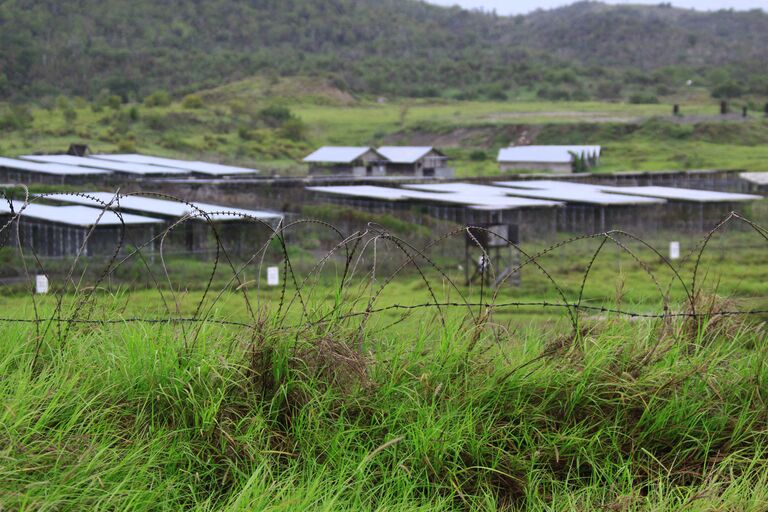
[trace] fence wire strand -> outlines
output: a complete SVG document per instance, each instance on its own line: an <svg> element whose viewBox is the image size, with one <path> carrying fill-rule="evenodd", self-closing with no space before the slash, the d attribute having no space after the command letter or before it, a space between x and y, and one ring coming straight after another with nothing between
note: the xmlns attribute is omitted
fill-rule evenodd
<svg viewBox="0 0 768 512"><path fill-rule="evenodd" d="M37 296L31 290L32 317L0 316L0 323L34 324L38 341L44 338L53 330L63 343L74 325L163 324L178 325L186 344L193 347L206 324L248 329L253 335L263 325L264 293L262 279L267 261L278 261L281 271L279 294L271 315L277 329L314 328L335 321L358 319L361 339L371 317L389 312L410 313L417 310L433 310L444 326L448 310L462 309L474 323L488 313L526 311L560 311L577 332L581 313L643 319L706 318L711 312L699 309L697 299L702 293L702 262L714 236L735 224L745 226L760 242L768 242L768 229L733 211L705 234L677 266L646 240L621 230L575 236L532 252L484 227L460 226L419 246L374 223L348 235L331 223L310 218L274 224L236 210L204 211L193 203L162 193L116 193L108 203L86 193L69 193L70 197L87 200L100 210L95 222L84 229L84 237L66 270L51 271L47 258L37 252L34 241L22 236L26 209L51 199L49 194L33 195L23 186L19 209L7 196L2 199L12 211L8 220L0 224L0 248L10 248L18 258L24 283L31 285L38 274L48 276L55 299L52 313L44 315ZM613 247L636 263L659 297L660 311L589 305L585 290L607 247ZM493 262L486 271L498 282L492 287L485 285L485 274L480 278L479 299L472 299L470 289L450 276L452 271L429 253L451 242L465 241L491 262L490 255L475 235L481 232L503 239L520 259L502 275ZM145 275L146 283L157 292L165 314L152 316L130 315L123 318L99 318L96 300L99 290L114 288L110 284L124 267L136 264ZM202 291L189 314L182 305L188 286L180 287L174 282L173 265L185 264L166 257L174 235L201 228L213 242L211 265L200 283ZM187 214L169 222L148 240L131 240L120 201L130 197L160 199L184 205ZM569 301L566 287L544 260L578 243L596 242L579 279L575 299ZM503 300L500 295L509 287L511 278L529 267L542 276L558 300L548 297L537 300ZM334 240L302 277L293 264L302 229L319 230ZM429 300L412 304L379 304L387 289L408 271L421 283ZM87 250L106 214L110 213L120 221L114 244L99 264ZM238 261L222 230L226 223L214 220L224 216L237 222L246 238L260 241ZM241 295L247 320L240 321L217 317L217 308L229 290ZM335 298L329 311L317 306L318 285L332 262L339 265L333 273ZM759 316L768 314L768 309L746 308L717 311L722 317ZM686 298L676 311L671 308L670 292L678 285ZM652 255L658 268L650 266L630 244L637 244ZM386 251L395 269L384 273L382 262ZM459 298L454 300L439 300L440 287ZM690 283L686 281L679 267L692 264ZM217 290L216 277L223 272L228 277ZM300 314L291 324L290 312L297 308ZM258 277L250 282L244 277L253 272ZM65 305L68 298L73 298L72 306ZM159 272L152 263L159 260ZM101 265L95 271L88 265Z"/></svg>

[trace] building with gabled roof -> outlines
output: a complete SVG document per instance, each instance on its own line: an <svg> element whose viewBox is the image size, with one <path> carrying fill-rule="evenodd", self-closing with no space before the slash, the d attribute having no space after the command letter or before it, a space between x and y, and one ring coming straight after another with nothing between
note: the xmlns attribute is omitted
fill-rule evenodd
<svg viewBox="0 0 768 512"><path fill-rule="evenodd" d="M419 177L431 177L450 178L455 174L453 169L448 166L448 156L431 146L385 146L378 148L378 152L387 159L387 175L403 175Z"/></svg>
<svg viewBox="0 0 768 512"><path fill-rule="evenodd" d="M386 158L373 148L369 147L324 146L304 158L303 162L310 165L309 174L320 175L334 175L359 177L374 176L386 176Z"/></svg>
<svg viewBox="0 0 768 512"><path fill-rule="evenodd" d="M598 165L602 150L601 146L593 145L532 145L503 148L499 151L498 162L502 171L528 170L533 171L548 171L558 173L573 173L577 158L582 159L586 167L590 168Z"/></svg>

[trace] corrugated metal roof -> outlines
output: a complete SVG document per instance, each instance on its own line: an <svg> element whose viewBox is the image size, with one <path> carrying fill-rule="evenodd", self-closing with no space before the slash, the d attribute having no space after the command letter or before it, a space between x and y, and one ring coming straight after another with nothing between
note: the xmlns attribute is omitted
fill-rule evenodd
<svg viewBox="0 0 768 512"><path fill-rule="evenodd" d="M517 196L537 198L579 203L592 204L604 206L621 205L665 204L665 199L624 195L604 192L597 186L564 182L540 180L542 181L510 181L494 182L497 185L511 188Z"/></svg>
<svg viewBox="0 0 768 512"><path fill-rule="evenodd" d="M259 174L261 171L254 169L220 164L197 161L190 161L137 154L98 154L91 157L97 159L118 162L150 165L184 170L214 176L242 175L251 174Z"/></svg>
<svg viewBox="0 0 768 512"><path fill-rule="evenodd" d="M623 187L577 183L553 180L531 180L525 181L502 182L506 186L524 189L530 189L585 194L600 193L663 199L678 201L706 203L719 202L737 202L759 200L763 196L695 189L657 186Z"/></svg>
<svg viewBox="0 0 768 512"><path fill-rule="evenodd" d="M734 193L684 188L653 186L644 186L640 187L600 187L604 192L649 197L653 197L679 201L704 203L713 202L738 202L751 201L763 199L763 196L755 195Z"/></svg>
<svg viewBox="0 0 768 512"><path fill-rule="evenodd" d="M509 190L502 187L465 183L454 182L450 183L424 184L409 184L403 185L405 188L425 191L450 193L489 195L500 195L498 196L512 195Z"/></svg>
<svg viewBox="0 0 768 512"><path fill-rule="evenodd" d="M363 185L355 186L316 186L306 187L306 190L333 195L338 195L352 197L359 197L373 199L378 199L396 201L406 199L405 190L392 188Z"/></svg>
<svg viewBox="0 0 768 512"><path fill-rule="evenodd" d="M332 146L326 146L320 148L302 160L307 163L333 163L348 164L357 160L370 151L379 154L372 147L354 147Z"/></svg>
<svg viewBox="0 0 768 512"><path fill-rule="evenodd" d="M760 185L764 185L768 184L768 172L746 172L740 174L740 177L752 183Z"/></svg>
<svg viewBox="0 0 768 512"><path fill-rule="evenodd" d="M506 196L502 194L492 195L483 195L464 193L445 193L371 186L331 186L325 187L319 186L317 187L307 187L307 190L323 193L343 196L353 198L363 198L394 201L422 201L469 206L485 207L489 209L513 209L531 207L552 207L561 206L561 203L552 201Z"/></svg>
<svg viewBox="0 0 768 512"><path fill-rule="evenodd" d="M65 176L66 175L104 175L112 173L110 171L102 169L80 167L78 166L43 163L0 157L0 167L9 168L9 169Z"/></svg>
<svg viewBox="0 0 768 512"><path fill-rule="evenodd" d="M386 146L378 148L378 152L388 160L393 163L402 164L414 164L435 149L432 147L420 147L398 146Z"/></svg>
<svg viewBox="0 0 768 512"><path fill-rule="evenodd" d="M128 214L122 214L118 216L115 212L82 206L53 206L34 203L26 204L20 201L12 201L13 212L21 216L61 224L83 227L89 227L94 225L105 226L138 225L144 224L163 223L160 219ZM8 201L0 201L0 212L10 214L11 210Z"/></svg>
<svg viewBox="0 0 768 512"><path fill-rule="evenodd" d="M412 191L410 198L443 203L447 203L491 209L548 208L552 207L563 206L561 202L516 196L492 195L481 196L476 194L425 192Z"/></svg>
<svg viewBox="0 0 768 512"><path fill-rule="evenodd" d="M26 155L19 157L27 160L50 163L57 163L92 168L107 169L113 171L131 174L152 176L153 175L178 175L189 174L189 171L178 169L140 164L136 164L121 162L113 162L92 158L80 157L68 155Z"/></svg>
<svg viewBox="0 0 768 512"><path fill-rule="evenodd" d="M93 206L104 208L104 204L110 204L113 209L134 211L176 218L181 218L187 215L204 219L199 210L208 214L211 220L220 221L232 221L243 220L245 216L260 219L280 219L284 215L272 212L242 209L226 206L195 202L191 203L197 210L182 202L132 195L121 195L116 198L114 193L106 192L89 192L84 194L87 198L81 195L63 194L44 194L39 196L49 200Z"/></svg>
<svg viewBox="0 0 768 512"><path fill-rule="evenodd" d="M599 157L601 153L601 146L551 145L553 146L543 146L520 146L500 149L498 157L498 162L523 163L559 163L566 164L571 162L573 158L573 154Z"/></svg>

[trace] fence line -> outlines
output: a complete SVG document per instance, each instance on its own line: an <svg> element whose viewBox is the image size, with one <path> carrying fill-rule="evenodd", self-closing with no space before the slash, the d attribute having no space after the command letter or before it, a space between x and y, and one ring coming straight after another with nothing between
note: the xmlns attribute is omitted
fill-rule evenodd
<svg viewBox="0 0 768 512"><path fill-rule="evenodd" d="M280 329L314 326L332 321L361 319L361 330L373 315L394 311L435 310L444 324L444 310L463 309L475 322L488 313L523 308L564 312L575 330L579 329L580 313L608 314L631 318L656 319L690 318L700 320L715 314L724 317L762 316L768 314L768 308L715 310L701 305L702 261L715 235L733 224L745 225L751 234L749 247L764 248L768 238L768 230L733 211L704 236L681 261L692 266L691 281L687 281L671 261L660 251L638 236L619 230L576 236L558 242L531 254L519 244L498 235L519 258L517 265L501 276L488 251L477 238L478 233L492 234L487 228L468 226L457 228L419 247L377 225L370 224L363 230L347 235L328 222L314 219L300 219L275 225L236 211L204 212L189 202L164 194L151 193L117 194L111 202L105 202L80 192L72 195L92 199L101 205L97 223L87 227L82 241L63 277L54 287L55 307L51 315L42 315L35 293L30 292L34 316L29 318L0 317L0 323L34 324L40 336L55 328L62 339L73 325L113 325L134 323L188 325L214 324L255 330L260 327L261 279L269 251L275 253L282 265L281 280L275 315ZM658 295L662 311L651 312L584 304L586 286L607 247L613 247L636 263ZM137 264L157 291L168 317L148 317L134 316L105 320L92 318L96 292L130 262ZM191 314L182 314L182 295L175 289L166 257L178 252L171 241L173 235L194 226L204 228L212 240L210 268L202 282L203 291ZM139 244L130 244L126 238L126 225L119 207L121 198L139 196L176 201L187 206L190 213L167 224L160 232ZM470 298L467 288L450 277L450 273L430 252L446 242L464 238L491 263L480 273L479 300ZM45 194L32 197L25 188L23 207L12 211L8 219L0 224L0 248L12 247L16 250L25 282L32 283L35 275L53 276L42 257L35 251L34 240L24 240L20 226L25 222L24 211L28 206L46 198ZM577 300L569 300L567 290L543 260L581 241L595 241L598 248L586 253L590 258L581 276ZM85 270L78 275L78 268L87 258L88 243L95 236L99 220L109 211L120 219L119 235L90 285L83 285ZM296 231L306 227L321 230L336 241L317 261L303 278L297 274L288 240ZM512 277L528 267L536 271L553 290L558 300L502 301L499 296ZM342 268L335 287L338 303L318 321L310 308L317 280L331 261L341 262ZM430 299L424 303L379 305L385 290L408 270L416 273ZM260 243L239 262L222 231L223 225L211 219L219 215L227 215L243 223L243 232L261 238ZM213 310L228 290L241 295L249 321L236 321L213 318ZM383 251L392 251L400 258L392 272L380 276ZM673 286L680 286L686 296L681 311L671 311L670 294ZM371 290L370 296L346 300L357 278ZM631 246L635 244L651 253L660 269L653 269ZM458 296L460 300L440 301L436 291L438 283ZM254 265L258 276L255 291L244 277ZM287 326L288 314L295 306L300 309L300 321ZM216 291L214 278L223 272L227 283ZM75 299L71 310L65 311L64 298L70 295ZM364 301L364 309L345 311L346 307ZM487 276L499 281L493 288L485 283ZM152 261L159 258L160 272L154 270ZM664 271L672 276L665 284Z"/></svg>

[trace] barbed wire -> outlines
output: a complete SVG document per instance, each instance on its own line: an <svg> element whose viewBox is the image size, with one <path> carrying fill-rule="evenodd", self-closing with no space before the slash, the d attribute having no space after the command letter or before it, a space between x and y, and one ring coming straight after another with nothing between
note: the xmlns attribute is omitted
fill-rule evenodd
<svg viewBox="0 0 768 512"><path fill-rule="evenodd" d="M700 303L702 260L714 236L734 224L742 225L759 241L768 243L768 229L732 211L702 237L676 267L663 253L639 236L620 230L574 236L530 253L518 243L480 226L459 226L419 246L372 222L348 235L328 221L313 219L284 220L274 224L240 210L207 211L190 202L165 194L149 192L123 194L118 190L109 202L85 193L56 194L56 201L66 202L66 196L86 200L100 210L94 222L85 228L82 241L65 271L53 272L32 241L22 235L27 207L50 200L52 194L32 194L22 185L21 206L5 197L11 213L8 220L0 225L0 246L15 249L24 282L32 283L35 275L46 275L53 283L54 311L44 315L35 293L31 291L32 317L0 316L0 323L35 324L38 353L42 341L53 329L63 344L73 325L170 324L181 326L185 347L194 346L206 324L247 329L255 339L256 331L263 327L262 278L268 258L282 266L279 295L271 315L277 330L309 328L333 322L360 319L360 334L372 316L395 311L434 310L444 326L447 310L463 309L474 323L491 313L524 308L545 311L561 310L576 332L579 328L581 313L661 320L684 318L699 320L712 316L733 317L764 316L768 309L708 309ZM586 287L601 256L610 245L639 266L661 304L660 312L584 304ZM136 262L159 297L165 315L96 319L96 294L125 267ZM165 256L178 249L167 249L174 234L199 228L213 241L209 270L199 279L202 290L190 313L183 314L186 289L177 289L173 281L171 263ZM184 204L187 214L170 220L147 240L131 240L120 201L129 197L146 197ZM474 291L456 281L430 252L460 238L490 262L480 275L479 300L470 298ZM557 279L555 271L547 266L545 259L572 245L592 241L596 243L581 274L576 300L569 300L566 286ZM298 273L291 255L293 247L301 248L290 240L303 228L320 230L333 240L303 277ZM500 301L500 295L527 266L542 277L558 300ZM406 272L413 272L430 299L424 303L379 305L387 289ZM106 213L115 213L120 224L113 246L104 253L104 261L98 262L86 251ZM502 240L518 256L518 263L500 275L489 253L477 237L479 232ZM342 267L331 274L336 281L331 310L323 311L312 301L318 284L331 261ZM256 242L243 256L231 247L223 231L225 223L215 220L224 215L239 223L239 230ZM241 294L247 321L217 318L214 312L227 292ZM681 288L684 299L677 312L672 310L671 289ZM635 244L652 255L657 269L648 264L630 244ZM389 251L386 255L395 269L382 276L382 251ZM457 296L458 300L440 300L438 290L441 286ZM690 282L679 272L683 265L692 265ZM225 273L224 283L216 290L216 276ZM244 278L254 268L258 277L254 282ZM299 309L298 319L289 324L294 307ZM82 268L84 259L99 269ZM496 285L486 285L489 276ZM86 279L89 270L94 277Z"/></svg>

